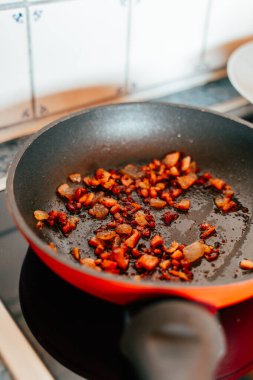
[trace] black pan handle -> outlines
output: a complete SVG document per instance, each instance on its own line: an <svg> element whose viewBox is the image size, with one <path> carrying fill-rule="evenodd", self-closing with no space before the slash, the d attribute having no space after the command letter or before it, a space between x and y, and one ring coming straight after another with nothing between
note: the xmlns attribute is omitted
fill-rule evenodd
<svg viewBox="0 0 253 380"><path fill-rule="evenodd" d="M121 345L122 351L135 368L140 379L145 380L212 380L218 364L225 352L225 340L223 331L216 317L200 306L183 300L166 300L152 304L142 309L129 319L122 337Z"/></svg>

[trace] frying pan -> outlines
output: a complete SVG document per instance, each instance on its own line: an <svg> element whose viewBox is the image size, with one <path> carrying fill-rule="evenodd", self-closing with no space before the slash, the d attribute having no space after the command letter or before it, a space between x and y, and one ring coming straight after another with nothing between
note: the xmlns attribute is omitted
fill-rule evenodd
<svg viewBox="0 0 253 380"><path fill-rule="evenodd" d="M224 338L216 317L212 315L220 308L239 302L253 295L253 273L239 270L239 263L242 258L253 258L251 243L253 238L252 217L253 163L253 132L249 123L202 109L174 104L148 103L131 103L98 107L75 114L51 124L34 135L17 155L10 168L7 180L7 197L10 210L18 227L38 256L57 274L82 290L115 303L133 305L142 299L153 301L144 306L130 307L122 342L122 350L135 366L143 379L212 379L215 368L225 349ZM225 180L235 189L242 211L223 215L215 212L212 198L208 192L195 191L191 194L192 206L189 213L181 215L170 229L157 222L157 228L169 241L176 240L187 244L198 239L197 225L206 221L215 224L223 243L222 248L224 252L215 263L203 262L194 269L194 279L190 284L153 281L136 281L105 273L97 272L79 266L70 258L69 251L77 239L87 248L87 239L96 228L97 221L87 218L67 239L52 230L37 231L33 214L34 209L61 209L62 203L55 194L55 189L66 180L67 175L71 172L91 173L99 167L116 168L131 163L143 163L155 158L162 158L166 153L176 150L184 152L192 156L204 171L208 171ZM46 244L52 240L60 250L57 255ZM217 241L217 236L209 239L210 244ZM155 218L160 218L159 211ZM184 366L180 365L184 359Z"/></svg>

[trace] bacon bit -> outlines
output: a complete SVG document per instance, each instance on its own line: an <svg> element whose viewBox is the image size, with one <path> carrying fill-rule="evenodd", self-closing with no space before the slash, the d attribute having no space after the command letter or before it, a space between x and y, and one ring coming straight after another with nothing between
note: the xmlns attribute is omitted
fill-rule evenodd
<svg viewBox="0 0 253 380"><path fill-rule="evenodd" d="M80 173L71 173L73 174L69 174L68 178L69 178L71 182L76 183L81 183L82 178Z"/></svg>
<svg viewBox="0 0 253 380"><path fill-rule="evenodd" d="M121 207L118 203L116 204L110 208L110 213L114 215L114 214L118 213L121 209Z"/></svg>
<svg viewBox="0 0 253 380"><path fill-rule="evenodd" d="M79 260L80 264L81 264L89 268L94 269L98 271L101 271L101 268L99 267L97 267L95 260L91 258L82 258Z"/></svg>
<svg viewBox="0 0 253 380"><path fill-rule="evenodd" d="M190 168L191 158L190 156L187 156L183 158L181 164L181 169L182 171L186 171Z"/></svg>
<svg viewBox="0 0 253 380"><path fill-rule="evenodd" d="M248 270L253 270L253 261L252 261L248 259L245 259L241 261L239 265L241 269Z"/></svg>
<svg viewBox="0 0 253 380"><path fill-rule="evenodd" d="M78 201L85 206L89 206L92 202L94 198L95 195L92 191L91 193L87 193L81 196Z"/></svg>
<svg viewBox="0 0 253 380"><path fill-rule="evenodd" d="M39 221L36 223L36 227L38 230L42 230L43 229L45 225L43 221Z"/></svg>
<svg viewBox="0 0 253 380"><path fill-rule="evenodd" d="M71 253L75 260L79 261L80 259L80 251L78 247L74 247L71 252Z"/></svg>
<svg viewBox="0 0 253 380"><path fill-rule="evenodd" d="M48 245L53 251L57 253L57 248L53 242L49 242L51 243L48 243Z"/></svg>
<svg viewBox="0 0 253 380"><path fill-rule="evenodd" d="M222 190L225 185L226 184L224 180L217 178L210 178L209 183L210 181L210 184L218 190Z"/></svg>
<svg viewBox="0 0 253 380"><path fill-rule="evenodd" d="M161 198L166 200L167 203L171 206L173 205L173 201L170 193L164 191L163 193L162 191Z"/></svg>
<svg viewBox="0 0 253 380"><path fill-rule="evenodd" d="M109 211L104 205L96 203L89 211L89 214L93 216L98 219L103 219L108 215Z"/></svg>
<svg viewBox="0 0 253 380"><path fill-rule="evenodd" d="M150 202L150 206L155 208L158 209L164 208L166 204L166 202L158 198L151 198L149 204Z"/></svg>
<svg viewBox="0 0 253 380"><path fill-rule="evenodd" d="M145 254L144 254L137 260L135 265L137 269L143 268L149 271L153 270L158 265L159 261L160 260L156 257L151 255Z"/></svg>
<svg viewBox="0 0 253 380"><path fill-rule="evenodd" d="M140 211L138 211L135 215L135 217L134 218L136 223L140 226L144 227L148 224L148 220L147 222L146 217L144 213Z"/></svg>
<svg viewBox="0 0 253 380"><path fill-rule="evenodd" d="M181 200L179 203L175 203L174 206L176 208L180 210L185 211L189 210L190 206L190 200L186 199Z"/></svg>
<svg viewBox="0 0 253 380"><path fill-rule="evenodd" d="M205 249L204 244L198 241L195 242L185 247L183 250L184 257L188 260L187 261L191 263L196 261L204 255L205 251Z"/></svg>
<svg viewBox="0 0 253 380"><path fill-rule="evenodd" d="M129 256L126 254L124 249L122 248L115 248L113 251L114 259L116 260L117 264L121 269L126 270L129 264Z"/></svg>
<svg viewBox="0 0 253 380"><path fill-rule="evenodd" d="M228 197L216 197L215 199L215 203L217 207L221 209L221 210L225 212L232 211L233 211L238 208L237 207L236 203L233 201Z"/></svg>
<svg viewBox="0 0 253 380"><path fill-rule="evenodd" d="M125 242L126 245L130 248L135 248L141 236L140 232L138 230L134 229L132 234Z"/></svg>
<svg viewBox="0 0 253 380"><path fill-rule="evenodd" d="M172 276L178 277L183 280L185 281L189 281L189 279L187 275L183 272L178 271L174 270L169 270L169 274L174 275Z"/></svg>
<svg viewBox="0 0 253 380"><path fill-rule="evenodd" d="M111 240L116 236L116 233L117 232L108 230L106 231L107 230L99 232L96 235L96 237L100 240L106 241Z"/></svg>
<svg viewBox="0 0 253 380"><path fill-rule="evenodd" d="M147 198L149 195L149 191L146 189L141 189L140 192L141 196L145 198Z"/></svg>
<svg viewBox="0 0 253 380"><path fill-rule="evenodd" d="M171 262L171 260L165 260L161 262L160 263L159 265L161 269L165 270L170 266Z"/></svg>
<svg viewBox="0 0 253 380"><path fill-rule="evenodd" d="M212 234L216 232L216 227L211 225L207 223L204 223L200 225L200 230L203 231L204 231L200 236L201 239L205 239L206 238Z"/></svg>
<svg viewBox="0 0 253 380"><path fill-rule="evenodd" d="M163 160L163 161L169 168L175 166L179 160L180 156L180 152L175 152L173 153L167 154Z"/></svg>
<svg viewBox="0 0 253 380"><path fill-rule="evenodd" d="M177 167L175 166L174 166L170 168L170 174L175 177L179 176L180 174L180 173Z"/></svg>
<svg viewBox="0 0 253 380"><path fill-rule="evenodd" d="M185 172L189 173L196 173L197 169L197 165L195 161L194 161L192 162L191 163L189 169Z"/></svg>
<svg viewBox="0 0 253 380"><path fill-rule="evenodd" d="M99 184L103 184L107 182L108 182L109 178L111 177L111 173L102 168L100 168L96 170L96 174L95 175L96 179L101 183Z"/></svg>
<svg viewBox="0 0 253 380"><path fill-rule="evenodd" d="M167 225L169 225L179 217L180 216L176 213L170 212L172 211L168 211L163 215L164 223Z"/></svg>
<svg viewBox="0 0 253 380"><path fill-rule="evenodd" d="M47 220L49 218L49 214L46 212L41 210L38 210L34 211L34 216L36 220L40 221Z"/></svg>
<svg viewBox="0 0 253 380"><path fill-rule="evenodd" d="M158 183L156 183L155 189L158 191L164 190L166 186L164 183L160 182Z"/></svg>
<svg viewBox="0 0 253 380"><path fill-rule="evenodd" d="M184 258L184 254L181 252L183 251L177 250L172 254L171 253L171 258L176 260L180 260Z"/></svg>
<svg viewBox="0 0 253 380"><path fill-rule="evenodd" d="M128 224L121 224L116 227L116 233L118 233L120 235L131 235L132 231L132 227Z"/></svg>
<svg viewBox="0 0 253 380"><path fill-rule="evenodd" d="M57 193L62 197L64 197L70 200L73 199L73 198L75 191L74 189L69 187L69 185L65 183L65 184L60 185L57 189Z"/></svg>
<svg viewBox="0 0 253 380"><path fill-rule="evenodd" d="M179 243L175 241L173 241L170 246L166 251L169 253L173 253L174 252L178 249L179 245Z"/></svg>
<svg viewBox="0 0 253 380"><path fill-rule="evenodd" d="M181 187L181 188L185 190L189 188L196 182L198 178L196 174L194 173L189 173L189 174L184 176L178 177L177 176L177 181Z"/></svg>
<svg viewBox="0 0 253 380"><path fill-rule="evenodd" d="M131 185L133 183L133 179L131 178L127 175L123 175L121 178L121 181L123 185L127 187Z"/></svg>
<svg viewBox="0 0 253 380"><path fill-rule="evenodd" d="M225 197L231 198L234 194L234 192L231 187L232 186L226 185L222 192L223 193Z"/></svg>
<svg viewBox="0 0 253 380"><path fill-rule="evenodd" d="M170 189L170 195L173 199L176 198L182 194L183 190L179 188L175 188L177 189Z"/></svg>
<svg viewBox="0 0 253 380"><path fill-rule="evenodd" d="M101 199L100 202L101 203L105 206L109 208L117 204L119 202L116 199L108 197L105 197Z"/></svg>
<svg viewBox="0 0 253 380"><path fill-rule="evenodd" d="M117 262L110 260L104 259L106 260L102 260L101 265L104 270L108 271L112 271L117 268Z"/></svg>
<svg viewBox="0 0 253 380"><path fill-rule="evenodd" d="M138 249L134 248L132 250L132 255L135 257L137 257L141 255L141 253Z"/></svg>
<svg viewBox="0 0 253 380"><path fill-rule="evenodd" d="M101 240L94 236L94 237L91 238L88 242L89 245L91 246L99 249L99 251L103 252L104 250L105 244L103 240Z"/></svg>
<svg viewBox="0 0 253 380"><path fill-rule="evenodd" d="M149 189L149 194L151 198L156 198L157 196L157 192L154 187L153 187Z"/></svg>
<svg viewBox="0 0 253 380"><path fill-rule="evenodd" d="M151 239L150 244L151 249L153 249L164 244L164 240L160 235L156 235Z"/></svg>

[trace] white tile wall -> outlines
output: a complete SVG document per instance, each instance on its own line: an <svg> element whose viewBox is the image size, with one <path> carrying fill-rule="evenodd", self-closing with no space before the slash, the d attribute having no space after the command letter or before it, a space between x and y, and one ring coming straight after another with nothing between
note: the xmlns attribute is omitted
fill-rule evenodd
<svg viewBox="0 0 253 380"><path fill-rule="evenodd" d="M33 68L36 103L36 116L42 116L46 114L116 96L125 85L126 65L127 21L128 13L127 9L119 0L76 0L74 1L35 5L30 7L30 15L32 42Z"/></svg>
<svg viewBox="0 0 253 380"><path fill-rule="evenodd" d="M5 126L11 124L16 123L30 119L32 117L31 96L29 70L27 32L25 8L16 8L9 10L4 10L0 11L0 24L1 28L0 39L0 50L1 54L0 65L0 126Z"/></svg>
<svg viewBox="0 0 253 380"><path fill-rule="evenodd" d="M208 4L208 0L143 0L139 1L133 1L131 23L130 56L130 65L129 82L130 90L140 89L151 86L174 80L187 75L193 74L200 61L200 57L203 41L203 35Z"/></svg>
<svg viewBox="0 0 253 380"><path fill-rule="evenodd" d="M208 28L208 36L207 40L205 60L212 70L221 67L225 65L229 56L233 50L245 42L253 39L253 0L212 0L211 4L209 25Z"/></svg>
<svg viewBox="0 0 253 380"><path fill-rule="evenodd" d="M0 6L2 5L14 3L22 3L23 1L23 4L25 0L0 0Z"/></svg>

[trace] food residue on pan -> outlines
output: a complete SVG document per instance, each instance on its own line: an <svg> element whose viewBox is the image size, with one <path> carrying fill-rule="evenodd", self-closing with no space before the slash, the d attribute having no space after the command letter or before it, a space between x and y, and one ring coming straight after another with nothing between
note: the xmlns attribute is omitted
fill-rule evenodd
<svg viewBox="0 0 253 380"><path fill-rule="evenodd" d="M173 152L166 155L162 160L154 159L150 162L142 166L130 164L119 170L98 168L93 176L83 176L79 173L72 173L67 177L72 184L64 183L57 188L57 193L64 203L66 208L66 212L54 210L45 211L39 210L34 211L38 229L43 229L45 225L50 228L58 228L66 238L76 229L78 223L86 223L79 216L84 212L90 217L101 221L101 225L88 240L89 245L94 252L93 258L84 253L77 246L71 249L70 253L77 262L94 270L126 275L139 279L148 278L172 281L190 281L193 277L192 269L194 265L202 260L213 261L219 257L221 243L210 245L205 241L211 236L218 233L217 227L205 220L198 226L200 238L187 245L180 241L173 241L165 245L165 237L154 231L156 223L153 213L157 210L164 211L162 218L163 224L169 228L183 213L188 213L191 207L191 200L187 197L187 193L190 188L200 187L207 192L211 189L215 190L214 205L221 214L237 211L238 203L235 198L233 189L223 179L215 177L209 173L201 173L195 161L179 152ZM240 264L241 269L253 269L253 262L244 259ZM57 248L53 243L48 243L55 252Z"/></svg>

